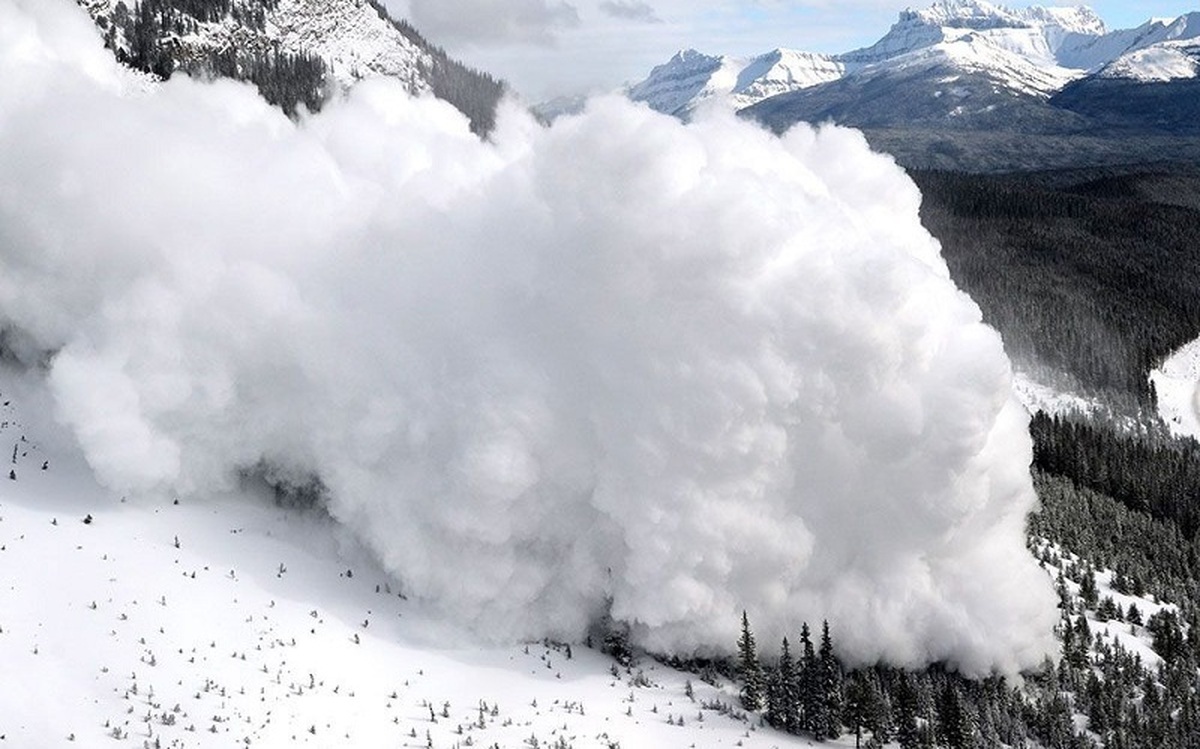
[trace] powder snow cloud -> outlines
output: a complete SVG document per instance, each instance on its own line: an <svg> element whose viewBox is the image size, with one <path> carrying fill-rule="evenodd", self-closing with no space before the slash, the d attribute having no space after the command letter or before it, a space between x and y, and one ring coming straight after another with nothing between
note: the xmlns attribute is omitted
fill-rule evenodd
<svg viewBox="0 0 1200 749"><path fill-rule="evenodd" d="M489 143L474 138L460 114L437 100L412 98L390 81L368 81L318 115L292 123L241 84L175 79L149 88L112 63L84 15L62 0L0 0L0 320L36 350L55 352L48 371L58 407L100 478L118 492L198 494L235 484L240 471L264 462L299 476L315 471L329 489L329 512L371 548L408 591L493 638L578 637L607 609L646 647L681 652L728 651L745 608L765 644L828 617L849 659L912 664L945 659L972 673L1033 667L1052 647L1055 595L1024 547L1024 516L1034 505L1026 415L1010 394L1010 369L998 335L950 279L936 242L918 223L919 191L890 159L872 153L856 131L800 126L781 138L717 111L686 125L613 97L546 128L508 107Z"/></svg>

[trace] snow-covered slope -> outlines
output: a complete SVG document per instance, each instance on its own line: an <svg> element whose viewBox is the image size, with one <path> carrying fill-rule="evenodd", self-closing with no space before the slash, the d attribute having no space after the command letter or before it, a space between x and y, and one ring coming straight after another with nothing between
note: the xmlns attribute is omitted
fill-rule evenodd
<svg viewBox="0 0 1200 749"><path fill-rule="evenodd" d="M1200 13L1191 13L1173 20L1155 19L1136 30L1136 41L1100 70L1098 76L1105 78L1116 78L1147 82L1154 82L1196 77L1200 64Z"/></svg>
<svg viewBox="0 0 1200 749"><path fill-rule="evenodd" d="M167 497L125 500L103 490L51 420L51 406L36 381L0 370L0 437L14 446L10 477L0 484L0 674L0 743L24 749L70 745L89 747L453 747L763 747L807 746L809 740L781 734L739 717L735 686L716 678L712 684L647 660L627 670L592 649L544 644L499 648L478 646L455 629L426 617L362 551L319 515L280 508L252 491L178 503ZM825 745L853 746L850 739Z"/></svg>
<svg viewBox="0 0 1200 749"><path fill-rule="evenodd" d="M1193 42L1165 42L1123 55L1102 70L1099 75L1106 78L1117 78L1148 82L1156 82L1191 78L1195 78L1200 67L1200 45Z"/></svg>
<svg viewBox="0 0 1200 749"><path fill-rule="evenodd" d="M402 80L414 92L426 91L430 87L421 70L432 62L429 55L405 35L366 0L279 0L274 6L264 5L264 24L261 30L230 15L215 21L197 23L194 30L169 35L166 42L198 56L213 51L236 49L243 53L255 51L265 53L279 52L292 55L306 54L322 58L336 82L345 85L368 76L387 76ZM109 27L121 0L77 0L96 19L107 19L101 23ZM116 46L128 50L130 41L118 37Z"/></svg>
<svg viewBox="0 0 1200 749"><path fill-rule="evenodd" d="M1062 388L1049 384L1031 373L1018 371L1014 374L1013 389L1018 399L1031 415L1041 411L1051 415L1091 415L1102 414L1108 409L1096 399L1086 397Z"/></svg>
<svg viewBox="0 0 1200 749"><path fill-rule="evenodd" d="M1198 397L1200 393L1200 338L1188 343L1176 351L1157 369L1151 373L1150 378L1156 392L1159 414L1174 435L1191 436L1200 439L1200 411Z"/></svg>
<svg viewBox="0 0 1200 749"><path fill-rule="evenodd" d="M647 102L655 110L671 114L681 113L685 109L713 96L731 93L742 69L740 61L734 58L707 55L691 49L679 52L667 62L654 68L647 79L629 89L628 94L633 100Z"/></svg>
<svg viewBox="0 0 1200 749"><path fill-rule="evenodd" d="M839 78L845 73L845 65L831 56L785 49L777 49L752 59L740 72L734 91L735 106L743 107L778 94L810 87Z"/></svg>
<svg viewBox="0 0 1200 749"><path fill-rule="evenodd" d="M1033 62L1056 64L1059 52L1086 39L1102 37L1107 31L1102 20L1089 9L1081 7L1059 8L1034 7L1016 10L978 0L943 0L926 9L905 11L885 36L874 45L839 56L847 62L861 65L876 64L946 42L965 41L989 49L1027 57Z"/></svg>

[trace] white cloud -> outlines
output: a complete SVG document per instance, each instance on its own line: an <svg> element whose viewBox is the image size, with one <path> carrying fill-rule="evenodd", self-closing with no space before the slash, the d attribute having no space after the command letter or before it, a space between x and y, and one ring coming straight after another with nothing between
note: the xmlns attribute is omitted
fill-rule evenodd
<svg viewBox="0 0 1200 749"><path fill-rule="evenodd" d="M608 601L641 643L666 651L728 650L745 607L768 644L805 621L832 620L848 658L914 664L945 659L975 673L1032 666L1053 649L1054 594L1024 547L1024 516L1034 505L1026 417L1010 392L1010 370L998 336L950 280L936 243L918 223L919 192L898 168L849 130L798 128L782 139L716 111L687 126L619 99L600 99L584 114L543 129L517 108L505 109L490 143L479 142L450 107L376 80L297 126L236 83L201 84L179 77L143 95L108 58L84 15L68 1L0 0L0 318L55 354L49 372L60 410L101 479L118 491L204 493L265 460L284 471L317 472L330 489L330 512L368 545L409 591L496 638L578 637Z"/></svg>
<svg viewBox="0 0 1200 749"><path fill-rule="evenodd" d="M605 0L597 6L601 12L611 17L623 20L645 23L662 23L662 19L658 17L653 7L639 0Z"/></svg>
<svg viewBox="0 0 1200 749"><path fill-rule="evenodd" d="M450 3L443 0L406 0L407 14L417 28L440 44L461 44L496 45L519 43L550 44L561 31L578 26L581 20L576 5L560 0L456 0Z"/></svg>

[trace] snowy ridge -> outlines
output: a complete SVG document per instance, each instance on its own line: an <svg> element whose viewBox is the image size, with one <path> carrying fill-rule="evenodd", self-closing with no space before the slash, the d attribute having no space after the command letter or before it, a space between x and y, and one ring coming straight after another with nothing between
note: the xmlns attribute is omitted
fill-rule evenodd
<svg viewBox="0 0 1200 749"><path fill-rule="evenodd" d="M422 77L421 66L431 64L431 58L409 40L391 23L382 17L364 0L280 0L276 10L268 16L268 35L278 39L283 49L290 51L303 50L321 57L329 63L335 77L344 85L368 76L385 76L399 78L413 91L425 90L428 85Z"/></svg>
<svg viewBox="0 0 1200 749"><path fill-rule="evenodd" d="M632 100L648 102L655 110L666 113L675 114L694 104L717 95L730 92L740 73L740 68L737 60L723 56L710 56L692 49L679 51L668 63L655 67L646 80L630 88L628 94Z"/></svg>
<svg viewBox="0 0 1200 749"><path fill-rule="evenodd" d="M845 65L831 56L784 49L777 49L750 60L740 73L733 94L737 107L744 107L778 94L810 87L840 78L845 73Z"/></svg>
<svg viewBox="0 0 1200 749"><path fill-rule="evenodd" d="M771 96L809 87L840 78L846 68L831 56L780 49L752 58L712 56L690 49L678 52L668 63L656 67L646 80L629 88L627 93L633 100L647 102L655 110L672 114L683 114L709 99L726 99L736 108L746 107Z"/></svg>
<svg viewBox="0 0 1200 749"><path fill-rule="evenodd" d="M1200 44L1185 42L1165 42L1146 49L1134 51L1119 58L1099 72L1101 77L1135 80L1145 82L1156 82L1195 78L1200 67Z"/></svg>
<svg viewBox="0 0 1200 749"><path fill-rule="evenodd" d="M1174 20L1154 19L1138 29L1137 41L1119 56L1101 69L1099 75L1106 78L1117 78L1144 81L1162 81L1196 77L1200 53L1200 13L1191 13Z"/></svg>

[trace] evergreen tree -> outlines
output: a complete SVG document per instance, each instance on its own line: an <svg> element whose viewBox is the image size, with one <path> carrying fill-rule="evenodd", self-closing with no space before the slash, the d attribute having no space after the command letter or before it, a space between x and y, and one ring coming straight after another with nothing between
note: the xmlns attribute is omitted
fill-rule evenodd
<svg viewBox="0 0 1200 749"><path fill-rule="evenodd" d="M1098 600L1098 590L1095 583L1095 577L1090 568L1085 567L1080 581L1080 596L1086 608L1093 609L1097 606Z"/></svg>
<svg viewBox="0 0 1200 749"><path fill-rule="evenodd" d="M939 731L943 744L949 749L970 749L973 744L973 728L969 717L965 709L961 695L956 686L948 682L941 692L938 708L938 723Z"/></svg>
<svg viewBox="0 0 1200 749"><path fill-rule="evenodd" d="M798 693L800 720L800 729L809 732L814 732L814 718L820 711L820 692L818 687L819 675L818 664L807 623L802 623L801 634L802 651L798 677Z"/></svg>
<svg viewBox="0 0 1200 749"><path fill-rule="evenodd" d="M782 643L782 650L778 663L768 687L767 704L767 720L772 726L790 733L796 733L799 726L796 665L790 652L790 646L786 636Z"/></svg>
<svg viewBox="0 0 1200 749"><path fill-rule="evenodd" d="M878 744L882 744L892 741L892 715L891 706L887 696L881 689L877 678L872 674L865 682L867 689L867 714L865 724L865 728L871 732L873 741Z"/></svg>
<svg viewBox="0 0 1200 749"><path fill-rule="evenodd" d="M845 686L845 696L842 722L854 733L856 749L861 746L862 734L870 720L872 696L868 679L863 673L855 673Z"/></svg>
<svg viewBox="0 0 1200 749"><path fill-rule="evenodd" d="M901 674L896 693L896 739L902 749L920 749L921 739L918 722L918 702L917 693L911 678L908 674Z"/></svg>
<svg viewBox="0 0 1200 749"><path fill-rule="evenodd" d="M742 621L742 631L738 646L739 659L738 664L738 673L742 683L740 695L742 707L748 711L756 711L763 708L763 675L761 665L758 659L755 640L751 631L747 614L743 610Z"/></svg>
<svg viewBox="0 0 1200 749"><path fill-rule="evenodd" d="M817 676L815 684L817 692L817 714L813 717L811 730L818 741L838 738L841 729L840 718L842 710L842 677L841 668L834 653L828 621L823 622L821 642L816 664Z"/></svg>

